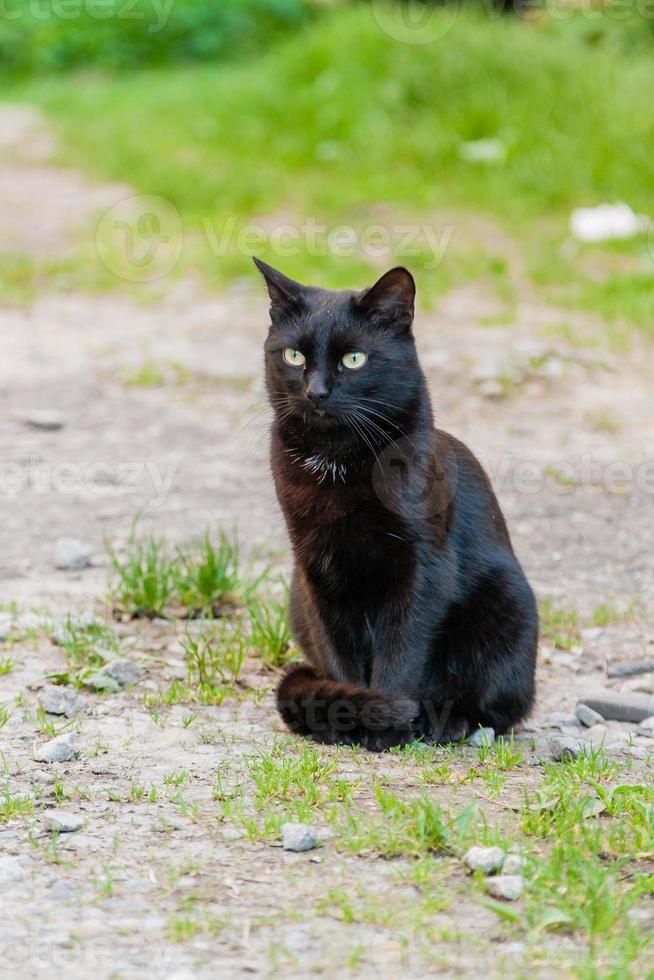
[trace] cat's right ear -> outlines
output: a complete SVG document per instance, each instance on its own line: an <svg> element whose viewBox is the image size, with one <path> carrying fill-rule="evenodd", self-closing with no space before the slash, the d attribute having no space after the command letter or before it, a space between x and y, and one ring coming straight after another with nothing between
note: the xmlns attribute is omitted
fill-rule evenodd
<svg viewBox="0 0 654 980"><path fill-rule="evenodd" d="M271 303L271 317L291 314L299 311L303 306L304 286L280 272L256 257L253 257L253 261L265 279Z"/></svg>

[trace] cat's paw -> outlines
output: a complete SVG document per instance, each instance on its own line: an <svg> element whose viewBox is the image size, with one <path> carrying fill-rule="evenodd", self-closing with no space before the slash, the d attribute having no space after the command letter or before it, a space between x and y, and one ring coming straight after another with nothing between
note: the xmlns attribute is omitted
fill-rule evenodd
<svg viewBox="0 0 654 980"><path fill-rule="evenodd" d="M461 742L469 735L471 730L468 720L459 716L450 716L444 724L432 728L426 737L426 740L433 744L445 744L457 742Z"/></svg>

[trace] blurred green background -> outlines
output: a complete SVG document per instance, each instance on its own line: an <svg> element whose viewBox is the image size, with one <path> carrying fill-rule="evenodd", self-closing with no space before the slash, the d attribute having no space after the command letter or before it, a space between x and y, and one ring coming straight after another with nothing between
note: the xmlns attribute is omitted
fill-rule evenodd
<svg viewBox="0 0 654 980"><path fill-rule="evenodd" d="M624 201L637 213L654 213L654 4L630 3L531 5L520 17L480 2L411 8L404 3L297 0L128 0L15 0L0 13L0 59L5 99L39 104L56 127L61 162L128 184L138 193L159 195L178 209L184 231L185 251L172 276L198 270L210 286L252 274L248 248L237 241L239 229L258 224L269 234L254 250L296 277L333 285L360 285L387 262L358 247L347 258L328 247L301 247L307 219L328 230L344 224L359 236L373 225L391 229L394 255L417 272L423 301L431 305L454 284L484 280L504 303L503 319L510 323L521 286L526 285L547 301L597 312L613 324L633 323L654 333L654 244L647 230L628 239L587 245L572 238L568 225L572 208ZM1 275L6 295L24 295L44 281L65 288L108 289L126 285L99 264L92 248L81 245L75 260L26 261L3 254ZM427 240L406 255L397 228L429 226L447 247L436 258ZM269 235L279 225L299 228L296 250L277 250Z"/></svg>

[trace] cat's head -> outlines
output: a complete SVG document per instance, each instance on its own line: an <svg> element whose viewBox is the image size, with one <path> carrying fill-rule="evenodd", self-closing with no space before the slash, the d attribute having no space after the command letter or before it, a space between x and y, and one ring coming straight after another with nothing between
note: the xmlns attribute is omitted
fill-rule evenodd
<svg viewBox="0 0 654 980"><path fill-rule="evenodd" d="M359 428L370 434L382 429L390 434L389 424L415 401L422 381L411 328L414 314L415 284L412 275L402 267L391 269L371 287L360 292L325 290L300 284L260 260L254 259L266 282L270 298L271 325L265 346L267 388L273 409L281 422L298 422L316 432L344 429L354 432Z"/></svg>

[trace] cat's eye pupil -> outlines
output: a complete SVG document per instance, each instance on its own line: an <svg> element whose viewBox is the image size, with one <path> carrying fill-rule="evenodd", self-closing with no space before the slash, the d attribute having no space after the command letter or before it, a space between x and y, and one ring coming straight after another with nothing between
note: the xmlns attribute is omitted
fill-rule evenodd
<svg viewBox="0 0 654 980"><path fill-rule="evenodd" d="M284 349L283 356L285 361L292 366L302 366L306 360L302 352L296 349L288 347L289 348Z"/></svg>
<svg viewBox="0 0 654 980"><path fill-rule="evenodd" d="M351 351L344 355L342 362L345 367L351 370L356 370L364 366L367 360L367 355L361 351Z"/></svg>

